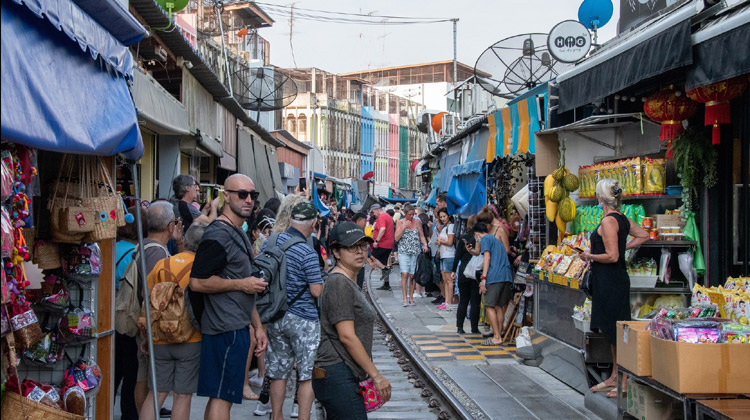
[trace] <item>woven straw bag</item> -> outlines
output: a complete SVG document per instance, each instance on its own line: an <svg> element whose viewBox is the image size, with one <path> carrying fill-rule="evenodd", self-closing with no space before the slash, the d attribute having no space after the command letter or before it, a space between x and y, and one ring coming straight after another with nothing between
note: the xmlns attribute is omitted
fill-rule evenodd
<svg viewBox="0 0 750 420"><path fill-rule="evenodd" d="M41 240L34 241L34 250L32 254L32 262L36 264L41 270L49 270L56 269L61 267L61 259L58 244L53 242Z"/></svg>

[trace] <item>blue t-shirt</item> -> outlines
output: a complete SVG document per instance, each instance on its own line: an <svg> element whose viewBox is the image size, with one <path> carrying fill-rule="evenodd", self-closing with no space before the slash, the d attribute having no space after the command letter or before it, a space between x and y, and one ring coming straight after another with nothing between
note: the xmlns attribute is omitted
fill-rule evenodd
<svg viewBox="0 0 750 420"><path fill-rule="evenodd" d="M116 272L115 281L116 290L119 290L119 283L120 279L124 276L125 271L128 265L132 259L133 251L136 245L125 240L121 240L116 242L116 258L115 260L117 264L116 268Z"/></svg>
<svg viewBox="0 0 750 420"><path fill-rule="evenodd" d="M490 284L504 282L513 282L512 274L506 251L502 243L491 234L485 234L481 240L481 253L484 254L488 250L490 254L490 263L487 275L486 284Z"/></svg>
<svg viewBox="0 0 750 420"><path fill-rule="evenodd" d="M305 242L293 245L286 251L287 273L286 285L287 297L287 302L291 302L307 284L322 284L321 270L317 252ZM315 298L308 288L300 298L289 308L288 312L305 319L312 320L319 320ZM276 245L282 245L292 234L306 240L302 233L292 227L286 232L279 234ZM270 244L267 240L263 245L263 249Z"/></svg>

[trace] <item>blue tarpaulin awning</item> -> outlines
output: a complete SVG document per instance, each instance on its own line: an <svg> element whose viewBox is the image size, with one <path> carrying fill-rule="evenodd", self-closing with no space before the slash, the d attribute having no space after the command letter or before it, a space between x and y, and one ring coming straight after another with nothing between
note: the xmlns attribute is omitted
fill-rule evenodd
<svg viewBox="0 0 750 420"><path fill-rule="evenodd" d="M464 218L468 217L479 212L486 202L486 194L484 170L484 160L478 160L459 165L453 166L450 171L451 175L451 182L447 194L447 207L450 214L457 214Z"/></svg>
<svg viewBox="0 0 750 420"><path fill-rule="evenodd" d="M440 191L447 191L450 185L451 179L451 168L459 164L460 158L460 152L445 156L445 158L441 160L441 172L440 187Z"/></svg>
<svg viewBox="0 0 750 420"><path fill-rule="evenodd" d="M109 156L122 153L131 159L139 159L143 152L143 144L138 126L136 112L125 76L132 74L132 57L129 50L71 1L46 2L14 0L2 2L1 33L2 82L0 112L2 121L0 130L3 139L39 149L60 152Z"/></svg>

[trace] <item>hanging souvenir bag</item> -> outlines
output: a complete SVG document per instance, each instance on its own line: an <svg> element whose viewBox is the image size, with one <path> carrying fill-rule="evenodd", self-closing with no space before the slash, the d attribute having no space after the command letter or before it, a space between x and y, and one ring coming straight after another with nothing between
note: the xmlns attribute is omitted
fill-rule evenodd
<svg viewBox="0 0 750 420"><path fill-rule="evenodd" d="M27 290L27 298L32 301L36 308L47 312L60 313L64 312L68 308L70 301L70 294L63 279L54 275L47 275L40 289L34 289L35 293L31 294L32 290Z"/></svg>
<svg viewBox="0 0 750 420"><path fill-rule="evenodd" d="M92 361L84 361L83 357L85 350L83 346L78 360L73 363L66 352L65 356L71 363L70 367L64 372L64 382L66 390L71 387L78 387L91 396L92 393L96 393L101 382L102 375L98 365Z"/></svg>
<svg viewBox="0 0 750 420"><path fill-rule="evenodd" d="M61 267L61 260L59 246L58 244L50 241L40 240L36 240L34 243L34 248L32 254L32 260L41 270L53 270Z"/></svg>
<svg viewBox="0 0 750 420"><path fill-rule="evenodd" d="M58 342L58 338L56 328L49 328L49 313L45 317L43 338L23 353L24 360L29 363L37 366L51 368L62 358L64 350L64 346Z"/></svg>
<svg viewBox="0 0 750 420"><path fill-rule="evenodd" d="M75 244L82 243L86 230L92 230L95 217L94 211L83 207L82 202L83 189L80 174L78 178L73 179L73 170L76 165L76 157L65 154L62 160L57 179L51 187L52 194L49 199L47 206L50 213L50 224L54 242L71 243ZM73 214L73 222L67 219ZM70 232L69 227L75 230Z"/></svg>
<svg viewBox="0 0 750 420"><path fill-rule="evenodd" d="M92 243L68 248L62 260L62 265L63 271L68 279L80 284L86 285L98 279L101 272L101 253L100 249L96 243Z"/></svg>
<svg viewBox="0 0 750 420"><path fill-rule="evenodd" d="M95 323L91 311L83 307L83 290L81 290L79 303L78 307L74 307L72 301L65 313L60 319L58 323L59 341L65 344L71 344L85 342L91 340L95 332Z"/></svg>
<svg viewBox="0 0 750 420"><path fill-rule="evenodd" d="M11 332L11 328L8 313L6 309L6 305L4 303L0 308L0 336L4 337Z"/></svg>
<svg viewBox="0 0 750 420"><path fill-rule="evenodd" d="M108 239L115 239L117 235L117 228L125 225L124 209L121 196L117 192L108 170L100 157L86 157L85 161L88 180L94 180L90 185L93 187L88 196L81 201L86 209L93 209L96 213L96 222L94 225L94 229L87 234L84 239L88 242L96 242Z"/></svg>
<svg viewBox="0 0 750 420"><path fill-rule="evenodd" d="M8 150L3 150L3 154L0 171L0 201L4 202L6 200L12 195L13 187L13 179L11 167L12 163L12 159Z"/></svg>
<svg viewBox="0 0 750 420"><path fill-rule="evenodd" d="M12 256L14 240L13 239L13 224L9 214L4 207L0 211L2 235L1 239L2 241L2 252L1 254L3 258L8 258Z"/></svg>
<svg viewBox="0 0 750 420"><path fill-rule="evenodd" d="M15 299L10 304L10 325L13 330L15 340L18 344L19 349L23 351L29 348L37 342L42 339L43 335L37 318L35 313L30 307L28 303L22 297Z"/></svg>

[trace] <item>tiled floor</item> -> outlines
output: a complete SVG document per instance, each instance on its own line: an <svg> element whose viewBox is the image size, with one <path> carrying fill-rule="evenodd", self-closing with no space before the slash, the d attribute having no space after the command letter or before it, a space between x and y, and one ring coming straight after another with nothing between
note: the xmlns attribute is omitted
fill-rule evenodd
<svg viewBox="0 0 750 420"><path fill-rule="evenodd" d="M431 361L468 360L496 359L505 358L515 358L515 346L484 346L480 344L486 339L480 334L467 334L461 335L453 333L436 333L434 334L422 334L412 335L414 342L426 357Z"/></svg>

